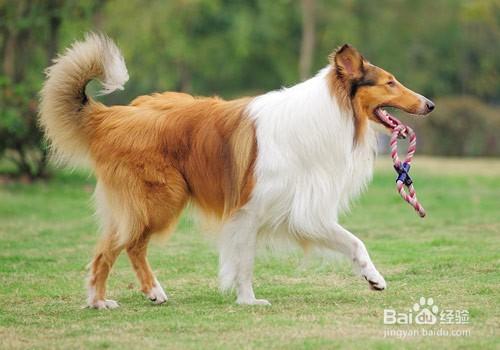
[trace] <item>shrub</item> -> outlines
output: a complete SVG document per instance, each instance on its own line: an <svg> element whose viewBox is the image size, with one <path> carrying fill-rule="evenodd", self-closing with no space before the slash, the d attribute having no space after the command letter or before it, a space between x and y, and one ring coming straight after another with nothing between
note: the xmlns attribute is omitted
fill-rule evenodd
<svg viewBox="0 0 500 350"><path fill-rule="evenodd" d="M452 156L500 156L500 142L499 138L500 132L500 108L488 105L471 96L456 96L443 98L436 100L436 111L426 119L419 121L411 121L419 136L418 152L435 155Z"/></svg>

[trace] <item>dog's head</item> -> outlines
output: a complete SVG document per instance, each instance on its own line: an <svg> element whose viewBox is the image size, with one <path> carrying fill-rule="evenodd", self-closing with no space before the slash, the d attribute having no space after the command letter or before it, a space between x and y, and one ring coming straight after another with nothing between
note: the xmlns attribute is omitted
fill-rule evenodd
<svg viewBox="0 0 500 350"><path fill-rule="evenodd" d="M433 102L421 95L412 91L399 82L392 74L370 63L352 46L345 44L337 50L330 56L335 82L343 91L345 99L351 103L356 122L356 138L363 130L367 121L371 120L382 125L390 131L400 122L382 108L387 107L394 107L415 115L425 115L431 112L435 106Z"/></svg>

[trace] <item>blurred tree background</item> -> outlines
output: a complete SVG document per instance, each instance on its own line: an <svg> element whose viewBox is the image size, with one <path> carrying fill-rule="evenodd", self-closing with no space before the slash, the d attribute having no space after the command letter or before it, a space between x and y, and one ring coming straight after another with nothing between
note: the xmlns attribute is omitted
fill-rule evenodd
<svg viewBox="0 0 500 350"><path fill-rule="evenodd" d="M184 91L201 95L219 95L226 98L257 94L305 79L327 64L327 56L336 47L346 42L353 44L372 62L394 73L403 84L437 101L437 110L428 120L412 122L419 133L419 152L437 155L470 156L500 156L500 107L500 0L272 0L103 0L0 0L0 156L11 164L11 171L30 179L47 176L47 152L36 123L38 96L44 77L43 72L57 52L90 30L104 31L116 41L124 53L130 76L125 90L103 98L103 102L125 104L138 95L167 90Z"/></svg>

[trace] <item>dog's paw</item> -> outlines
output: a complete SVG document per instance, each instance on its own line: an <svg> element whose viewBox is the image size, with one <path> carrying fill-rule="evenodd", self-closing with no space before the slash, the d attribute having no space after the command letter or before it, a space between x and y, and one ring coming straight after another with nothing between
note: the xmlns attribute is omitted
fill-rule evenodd
<svg viewBox="0 0 500 350"><path fill-rule="evenodd" d="M264 299L258 299L252 298L254 299L238 299L237 302L238 305L261 305L270 306L271 304L268 300Z"/></svg>
<svg viewBox="0 0 500 350"><path fill-rule="evenodd" d="M155 304L161 304L165 303L168 299L168 297L161 286L158 281L155 281L155 283L153 287L149 292L145 293L148 299L150 300Z"/></svg>
<svg viewBox="0 0 500 350"><path fill-rule="evenodd" d="M92 302L88 302L88 305L87 305L89 308L102 310L105 309L114 309L119 307L119 305L116 301L107 299L105 300L97 300Z"/></svg>
<svg viewBox="0 0 500 350"><path fill-rule="evenodd" d="M367 269L366 271L362 271L362 275L369 284L369 285L372 290L381 291L385 289L386 289L386 282L382 275L374 268L370 268L372 269Z"/></svg>

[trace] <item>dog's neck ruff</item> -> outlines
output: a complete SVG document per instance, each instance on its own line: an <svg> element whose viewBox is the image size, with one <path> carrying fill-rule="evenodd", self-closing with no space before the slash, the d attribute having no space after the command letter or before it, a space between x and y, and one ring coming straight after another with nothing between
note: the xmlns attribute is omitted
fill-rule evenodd
<svg viewBox="0 0 500 350"><path fill-rule="evenodd" d="M314 77L294 86L262 95L255 98L248 106L248 114L255 122L258 151L255 167L256 182L250 205L254 207L268 227L275 228L283 224L293 232L325 232L325 228L338 220L338 214L348 209L350 200L360 194L371 178L376 150L376 142L375 131L368 127L359 144L353 143L355 130L352 111L341 108L337 99L330 88L327 78L331 68L327 67Z"/></svg>

